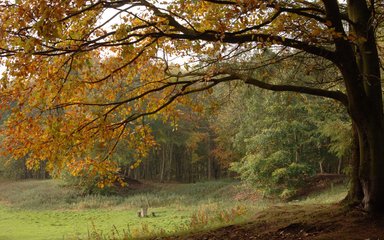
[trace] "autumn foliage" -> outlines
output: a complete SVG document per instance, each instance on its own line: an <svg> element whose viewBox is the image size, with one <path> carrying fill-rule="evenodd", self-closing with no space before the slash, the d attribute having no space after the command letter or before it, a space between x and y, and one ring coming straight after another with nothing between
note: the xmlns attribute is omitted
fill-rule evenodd
<svg viewBox="0 0 384 240"><path fill-rule="evenodd" d="M13 158L27 157L29 166L36 166L42 160L49 160L48 168L57 171L66 168L75 174L82 172L110 173L116 170L116 165L109 159L120 139L127 138L137 152L135 157L139 160L154 143L149 129L138 120L162 111L163 117L177 115L176 104L193 104L187 95L205 90L210 94L212 87L220 83L237 80L265 89L276 91L289 91L329 98L337 101L347 109L352 120L359 152L354 162L353 185L350 195L354 202L362 203L367 210L384 211L384 193L380 192L384 184L384 148L384 128L378 35L383 22L383 4L379 1L358 0L343 2L335 0L324 1L206 0L168 0L54 1L39 0L29 1L15 1L1 0L0 5L0 51L1 63L7 67L2 78L2 107L11 105L12 114L7 120L3 133L6 137L2 145ZM280 62L290 62L292 55L308 59L308 70L318 68L333 68L337 72L332 79L316 79L310 82L302 81L270 81L266 76L274 73L254 74L254 70ZM270 48L276 53L272 58L262 60L253 57ZM90 150L99 147L106 149L105 154L92 154Z"/></svg>

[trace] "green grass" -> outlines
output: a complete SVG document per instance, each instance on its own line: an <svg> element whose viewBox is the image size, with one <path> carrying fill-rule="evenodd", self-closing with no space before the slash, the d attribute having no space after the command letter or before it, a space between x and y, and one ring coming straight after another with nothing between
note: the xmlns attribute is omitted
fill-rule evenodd
<svg viewBox="0 0 384 240"><path fill-rule="evenodd" d="M47 180L41 181L30 180L26 181L0 181L0 200L1 204L0 211L0 239L93 239L95 233L99 236L109 236L116 235L136 238L142 236L171 234L177 232L193 231L215 227L245 220L256 209L265 208L266 204L263 200L258 201L259 204L249 204L248 196L256 196L255 192L237 182L229 181L220 181L190 184L153 184L149 187L134 191L126 196L81 195L76 189L64 186L62 182L54 180ZM155 212L155 217L137 218L137 209L148 202L150 206L149 212Z"/></svg>
<svg viewBox="0 0 384 240"><path fill-rule="evenodd" d="M100 233L106 234L110 233L112 229L117 229L122 232L130 228L133 236L138 235L145 226L150 226L148 231L152 232L156 229L160 229L171 230L174 226L188 224L189 218L189 213L165 208L161 208L153 209L158 213L156 218L138 218L135 211L101 210L68 211L52 210L44 210L40 211L28 210L15 210L7 208L0 208L1 219L0 222L0 239L71 239L86 238L87 232L94 232L95 230Z"/></svg>
<svg viewBox="0 0 384 240"><path fill-rule="evenodd" d="M339 202L347 195L348 190L346 185L344 184L340 184L336 185L331 185L331 187L325 190L318 193L311 194L305 198L300 200L300 204L320 204L318 203L325 204L331 204Z"/></svg>
<svg viewBox="0 0 384 240"><path fill-rule="evenodd" d="M36 239L135 239L142 237L176 234L210 229L230 224L244 222L248 220L258 212L276 203L269 200L262 199L256 191L237 182L227 180L189 184L152 184L148 187L133 191L125 196L82 195L76 189L65 186L62 182L55 180L46 180L42 181L31 180L27 181L0 181L0 240ZM299 202L306 204L338 201L345 192L345 187L337 186L323 193L308 197L308 198ZM156 217L141 218L137 217L137 211L143 203L149 202L150 207L149 212L155 212Z"/></svg>

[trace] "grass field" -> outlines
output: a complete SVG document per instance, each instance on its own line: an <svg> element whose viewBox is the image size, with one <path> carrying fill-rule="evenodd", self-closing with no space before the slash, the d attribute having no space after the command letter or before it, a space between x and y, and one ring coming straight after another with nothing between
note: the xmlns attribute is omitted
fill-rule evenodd
<svg viewBox="0 0 384 240"><path fill-rule="evenodd" d="M142 237L154 236L197 231L245 221L260 211L275 203L261 199L255 191L237 182L229 181L220 181L190 184L152 184L134 191L124 196L81 195L76 189L64 186L62 182L54 180L48 180L40 181L31 180L18 182L6 181L0 181L0 240L35 239L136 239ZM345 193L345 186L331 189L325 193L307 198L303 202L309 204L313 201L333 202L339 200ZM149 212L155 212L155 217L141 218L137 217L137 211L143 203L150 206Z"/></svg>
<svg viewBox="0 0 384 240"><path fill-rule="evenodd" d="M162 229L165 231L177 230L172 228L179 226L183 227L183 224L187 225L189 221L189 213L185 211L181 212L172 209L162 208L155 209L159 213L157 218L138 218L133 210L107 210L102 209L77 211L57 210L44 210L40 211L28 210L17 210L6 208L0 208L1 217L0 224L0 239L80 239L87 238L87 231L93 234L106 235L104 234L113 235L112 230L122 236L132 236L132 237L149 234L156 234L157 229Z"/></svg>
<svg viewBox="0 0 384 240"><path fill-rule="evenodd" d="M61 182L53 180L36 181L31 180L18 182L6 181L0 182L0 239L92 239L96 236L111 236L115 235L135 238L147 236L170 234L175 232L192 231L198 229L210 228L235 222L243 221L256 209L263 209L268 204L262 200L257 201L258 204L248 204L258 197L256 193L235 182L229 181L223 181L189 184L168 184L164 185L154 184L142 189L136 190L126 196L81 195L75 189L63 186ZM141 218L137 217L137 211L143 203L150 206L149 212L155 212L155 217Z"/></svg>

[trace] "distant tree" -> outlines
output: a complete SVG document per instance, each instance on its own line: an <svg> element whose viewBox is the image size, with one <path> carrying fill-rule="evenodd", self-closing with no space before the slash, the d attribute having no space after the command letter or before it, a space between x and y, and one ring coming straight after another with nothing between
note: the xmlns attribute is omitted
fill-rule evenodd
<svg viewBox="0 0 384 240"><path fill-rule="evenodd" d="M162 182L169 181L192 182L202 180L208 180L223 177L225 172L228 167L220 163L216 157L212 153L214 146L213 137L214 139L214 133L209 124L207 118L211 118L206 113L202 112L198 113L192 112L190 108L178 106L178 119L171 118L166 121L154 120L148 123L151 127L157 145L149 151L148 155L138 167L138 168L131 171L134 176L136 174L137 178L144 179L156 179Z"/></svg>
<svg viewBox="0 0 384 240"><path fill-rule="evenodd" d="M267 193L279 194L283 197L290 197L299 187L303 187L307 179L315 173L337 173L341 171L342 165L341 159L346 155L350 158L351 141L348 135L351 131L351 127L345 112L336 110L331 102L311 97L305 97L295 94L284 94L280 93L272 94L251 87L237 86L237 91L229 98L229 103L218 110L218 115L213 122L214 126L218 135L218 146L224 139L224 144L227 144L227 148L235 153L241 161L234 159L226 159L232 163L232 169L238 173L242 179L262 189ZM328 131L347 132L343 135L338 135L340 139L329 139ZM339 129L341 124L346 125L345 129ZM239 118L233 117L234 112L238 114Z"/></svg>

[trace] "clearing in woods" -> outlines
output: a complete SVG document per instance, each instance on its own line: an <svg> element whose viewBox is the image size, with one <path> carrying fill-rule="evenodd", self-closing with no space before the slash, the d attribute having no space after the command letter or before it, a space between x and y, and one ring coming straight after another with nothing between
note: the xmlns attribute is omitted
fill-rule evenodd
<svg viewBox="0 0 384 240"><path fill-rule="evenodd" d="M133 186L125 193L105 195L98 194L88 195L72 187L66 186L61 182L56 180L37 180L15 181L1 180L0 185L0 239L30 239L93 239L103 236L119 236L120 238L135 239L139 237L149 237L208 229L244 221L257 209L264 209L269 203L260 199L255 204L251 204L258 196L256 192L243 186L238 182L226 180L191 184L161 184L147 183ZM141 207L149 205L148 211L149 217L139 218L136 213ZM246 195L241 194L248 191Z"/></svg>
<svg viewBox="0 0 384 240"><path fill-rule="evenodd" d="M30 181L1 181L0 186L1 215L0 224L0 239L98 239L102 238L121 239L135 239L143 237L155 239L222 239L369 239L382 239L384 235L383 221L371 219L360 210L349 212L336 204L347 192L344 184L321 187L326 189L319 194L302 193L301 200L284 203L263 199L253 190L234 181L220 181L190 184L157 184L149 183L133 186L132 189L122 195L84 195L72 187L64 186L61 182L54 180ZM139 218L136 213L144 203L149 204L149 217ZM155 211L155 217L150 213Z"/></svg>

